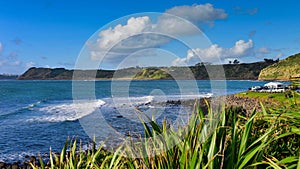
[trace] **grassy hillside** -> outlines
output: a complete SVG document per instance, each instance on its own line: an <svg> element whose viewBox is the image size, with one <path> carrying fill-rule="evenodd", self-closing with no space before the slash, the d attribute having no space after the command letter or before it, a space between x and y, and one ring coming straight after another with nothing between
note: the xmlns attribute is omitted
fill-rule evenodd
<svg viewBox="0 0 300 169"><path fill-rule="evenodd" d="M155 80L164 79L172 79L172 78L168 72L169 70L166 68L145 68L147 69L143 69L133 77L136 79L151 79Z"/></svg>
<svg viewBox="0 0 300 169"><path fill-rule="evenodd" d="M135 79L175 79L173 78L180 79L197 79L201 80L212 79L220 79L224 78L218 70L224 69L226 79L232 79L249 80L247 79L257 80L259 74L262 69L274 63L275 62L259 62L251 63L235 64L213 65L209 65L197 64L196 66L184 67L159 68L146 68L142 69L139 73L135 75ZM210 70L210 77L208 74L207 70Z"/></svg>
<svg viewBox="0 0 300 169"><path fill-rule="evenodd" d="M225 79L221 72L219 72L220 68L224 69L226 79L251 79L255 80L258 79L259 72L264 68L274 63L275 62L257 62L253 63L233 64L216 65L212 65L196 64L195 66L185 67L166 67L128 68L117 70L76 70L76 79L109 79L113 78L118 79L125 79L150 80L148 79L154 80L165 79L163 80L174 79L197 79L201 80L212 79ZM74 70L69 70L62 68L57 68L53 69L49 68L37 68L33 67L33 68L28 69L25 73L18 77L19 80L70 80L73 78ZM207 70L210 70L210 77L208 74Z"/></svg>
<svg viewBox="0 0 300 169"><path fill-rule="evenodd" d="M261 71L260 75L259 76L259 80L291 80L295 79L300 78L300 53L289 57L274 64L269 66Z"/></svg>

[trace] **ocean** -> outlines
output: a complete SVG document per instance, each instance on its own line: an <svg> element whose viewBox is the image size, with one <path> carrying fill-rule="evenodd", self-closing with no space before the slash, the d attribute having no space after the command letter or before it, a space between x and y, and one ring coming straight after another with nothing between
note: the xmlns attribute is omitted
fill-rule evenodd
<svg viewBox="0 0 300 169"><path fill-rule="evenodd" d="M149 103L154 102L160 103L169 100L184 100L238 93L247 90L250 86L262 85L266 83L261 81L243 81L239 80L219 81L200 80L191 82L182 80L180 81L167 80L155 81L108 81L76 81L76 85L72 85L72 81L32 81L4 80L0 82L0 161L11 162L20 160L23 161L26 156L48 155L50 146L53 152L59 152L62 148L67 138L80 140L87 145L92 141L91 135L94 130L89 130L89 126L82 119L88 117L92 114L101 115L103 121L99 124L100 132L98 140L109 142L112 144L113 140L107 140L107 134L117 135L110 130L115 129L117 134L140 133L143 129L132 110L137 107L151 116L151 111L155 111L160 120L166 117L172 119L176 119L176 116L185 116L180 113L180 107L165 107L160 104L156 105L160 105L160 109L155 109L155 105ZM217 84L226 84L220 86Z"/></svg>

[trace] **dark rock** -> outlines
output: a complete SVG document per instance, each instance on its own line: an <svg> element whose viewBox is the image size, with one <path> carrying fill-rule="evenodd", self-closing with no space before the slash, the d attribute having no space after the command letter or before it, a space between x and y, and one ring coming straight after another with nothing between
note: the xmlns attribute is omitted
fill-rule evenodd
<svg viewBox="0 0 300 169"><path fill-rule="evenodd" d="M11 164L6 164L5 167L5 169L12 169L12 168Z"/></svg>
<svg viewBox="0 0 300 169"><path fill-rule="evenodd" d="M19 164L16 162L12 164L12 169L18 169L19 168Z"/></svg>
<svg viewBox="0 0 300 169"><path fill-rule="evenodd" d="M165 103L169 104L173 104L180 105L181 103L181 101L180 100L174 101L176 100L169 100Z"/></svg>
<svg viewBox="0 0 300 169"><path fill-rule="evenodd" d="M30 164L27 162L23 162L22 167L20 168L25 169L31 169L32 168Z"/></svg>
<svg viewBox="0 0 300 169"><path fill-rule="evenodd" d="M5 168L6 167L6 163L4 162L0 162L0 169Z"/></svg>

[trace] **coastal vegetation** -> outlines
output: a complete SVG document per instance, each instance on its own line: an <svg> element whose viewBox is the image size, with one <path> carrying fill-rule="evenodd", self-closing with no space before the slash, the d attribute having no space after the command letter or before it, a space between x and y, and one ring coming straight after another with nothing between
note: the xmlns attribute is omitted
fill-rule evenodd
<svg viewBox="0 0 300 169"><path fill-rule="evenodd" d="M175 130L172 126L168 126L166 119L161 126L153 120L147 123L142 120L145 130L145 137L152 138L152 141L146 140L139 143L134 143L134 145L140 144L145 146L134 146L131 141L119 146L114 153L107 151L101 146L96 150L94 145L91 150L83 151L76 140L71 141L67 141L60 154L50 153L50 160L46 165L41 158L39 164L30 164L35 168L41 167L42 168L212 168L228 168L232 169L253 168L291 168L300 169L300 111L296 109L292 109L288 110L280 107L274 107L270 109L263 107L262 111L256 111L255 107L250 115L245 115L242 107L230 107L224 108L218 113L209 110L206 116L196 103L195 109L187 125ZM215 115L220 115L220 120L213 126L211 122ZM281 97L276 94L273 98L281 102ZM254 93L248 93L246 97L256 97ZM288 105L297 105L298 103L292 102ZM130 158L138 155L141 158ZM297 96L296 101L300 98Z"/></svg>
<svg viewBox="0 0 300 169"><path fill-rule="evenodd" d="M295 80L300 79L300 54L296 54L291 56L290 56L285 59L280 61L265 68L261 71L259 76L259 80Z"/></svg>
<svg viewBox="0 0 300 169"><path fill-rule="evenodd" d="M243 63L239 64L237 63L231 64L217 65L213 65L209 63L198 63L193 66L187 67L149 67L143 68L137 67L127 68L116 70L76 70L76 78L81 79L109 79L113 78L118 79L128 79L145 80L174 79L175 77L181 79L195 79L199 80L216 79L225 78L223 77L218 77L219 73L220 72L208 74L207 70L220 70L220 68L224 69L226 79L238 79L257 80L260 72L262 69L275 63L277 61L264 60L266 61L251 63ZM69 70L62 68L38 68L32 67L16 79L23 80L71 80L73 77L74 70Z"/></svg>
<svg viewBox="0 0 300 169"><path fill-rule="evenodd" d="M295 105L300 104L300 94L294 91L290 90L287 91L282 93L271 93L257 92L249 91L236 94L235 94L236 96L254 98L262 100L270 100L274 103L277 103L277 108L285 106L286 107L290 107Z"/></svg>

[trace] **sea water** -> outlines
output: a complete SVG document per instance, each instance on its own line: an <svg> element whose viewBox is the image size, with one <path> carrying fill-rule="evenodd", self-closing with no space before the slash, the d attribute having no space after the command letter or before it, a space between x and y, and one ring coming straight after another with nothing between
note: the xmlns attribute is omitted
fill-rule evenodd
<svg viewBox="0 0 300 169"><path fill-rule="evenodd" d="M0 81L0 161L10 162L20 160L24 160L25 155L48 155L50 146L54 152L60 151L68 137L81 140L85 143L93 141L86 133L79 120L100 109L101 113L107 123L121 133L126 134L126 132L137 132L143 130L142 125L137 125L138 121L133 121L134 115L129 107L138 106L144 110L148 109L153 101L159 102L169 100L184 100L221 95L237 93L247 90L251 86L263 85L266 82L256 81L241 81L237 80L227 81L219 81L221 83L226 83L225 90L212 90L212 81L206 80L202 80L196 81L197 92L190 90L189 85L190 81L175 81L171 80L151 81L116 81L112 83L111 81L78 81L76 82L82 84L82 88L72 88L72 81L26 81L10 80L6 81ZM74 95L86 92L85 84L92 84L95 86L91 91L92 95L79 101L74 101ZM161 114L161 117L175 118L177 109L176 106L165 109ZM121 114L117 111L124 110ZM218 83L218 80L213 82Z"/></svg>

